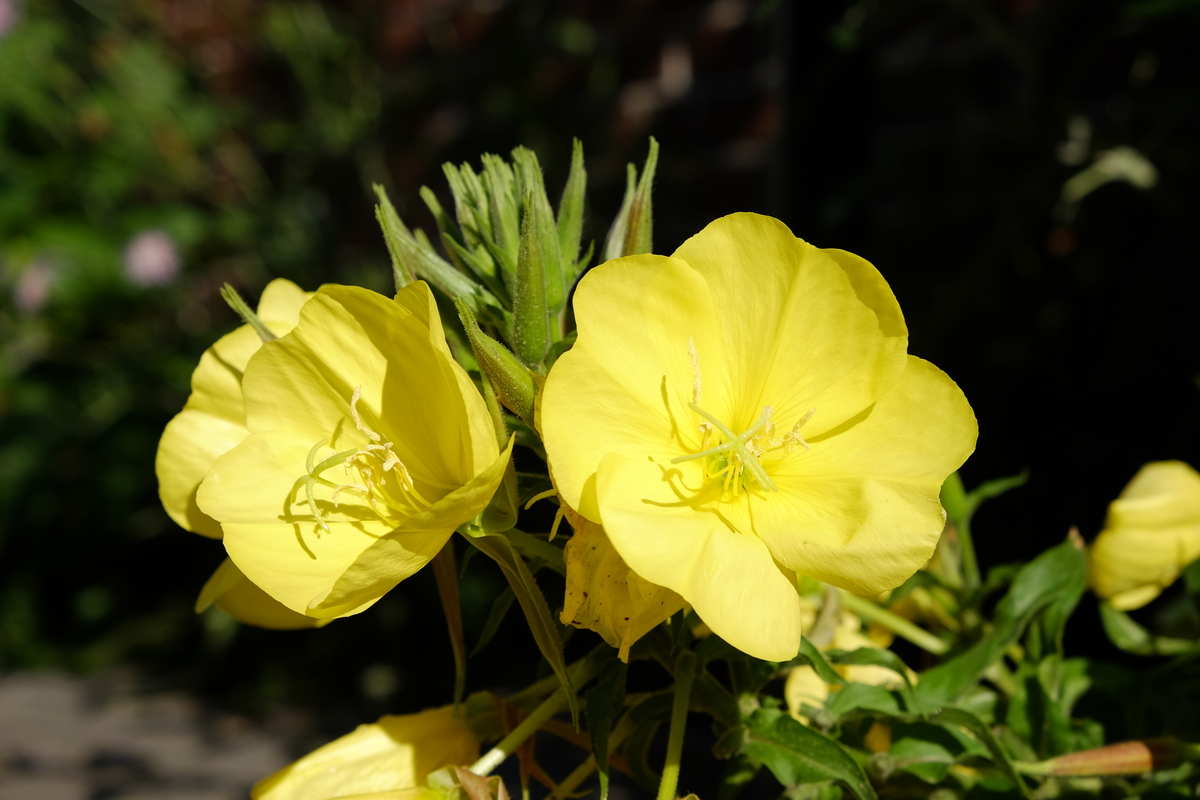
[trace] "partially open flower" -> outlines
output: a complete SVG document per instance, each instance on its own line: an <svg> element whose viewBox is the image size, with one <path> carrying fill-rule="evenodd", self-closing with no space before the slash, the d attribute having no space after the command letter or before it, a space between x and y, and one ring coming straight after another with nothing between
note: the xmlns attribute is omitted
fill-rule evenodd
<svg viewBox="0 0 1200 800"><path fill-rule="evenodd" d="M327 619L361 612L435 556L458 526L483 512L502 478L510 452L500 452L485 403L466 372L451 358L431 292L422 281L401 289L394 300L361 288L326 285L302 309L298 325L289 335L263 345L246 366L242 386L249 437L215 461L196 495L199 509L221 523L228 555L245 576L286 607L312 618Z"/></svg>
<svg viewBox="0 0 1200 800"><path fill-rule="evenodd" d="M907 330L888 284L868 262L843 251L818 249L796 238L777 219L738 213L715 221L669 256L638 255L607 262L583 277L575 296L578 342L551 369L541 402L541 423L552 473L565 502L602 527L625 563L641 578L679 593L717 635L751 655L770 660L789 660L799 649L801 622L795 575L808 575L859 594L873 595L897 586L930 559L945 521L939 498L941 483L974 449L977 429L973 413L958 387L935 366L906 354Z"/></svg>
<svg viewBox="0 0 1200 800"><path fill-rule="evenodd" d="M260 337L248 323L223 337L205 351L192 377L192 392L183 410L169 422L160 440L155 463L161 501L170 518L185 529L217 540L223 536L218 522L199 510L195 497L200 482L219 457L249 436L242 396L242 375L250 358L263 345ZM320 622L289 610L257 588L227 558L205 585L196 604L197 613L214 604L238 620L261 627L284 629L312 627ZM285 335L298 323L300 309L310 296L292 282L278 278L265 287L258 308L258 316L275 335Z"/></svg>
<svg viewBox="0 0 1200 800"><path fill-rule="evenodd" d="M1146 605L1177 579L1186 566L1200 557L1200 473L1181 461L1164 461L1145 464L1109 507L1105 528L1089 549L1089 577L1093 590L1119 610L1132 610Z"/></svg>
<svg viewBox="0 0 1200 800"><path fill-rule="evenodd" d="M387 797L418 798L438 795L423 788L428 774L445 766L470 764L478 757L479 743L466 723L455 717L452 705L403 716L384 716L373 724L360 725L356 730L325 745L256 784L251 793L252 800L327 800L388 792Z"/></svg>

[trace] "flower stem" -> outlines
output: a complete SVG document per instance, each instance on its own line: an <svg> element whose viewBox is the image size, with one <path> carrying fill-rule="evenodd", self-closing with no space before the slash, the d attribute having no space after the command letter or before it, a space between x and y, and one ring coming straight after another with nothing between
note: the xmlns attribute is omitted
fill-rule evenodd
<svg viewBox="0 0 1200 800"><path fill-rule="evenodd" d="M536 732L543 724L567 705L568 697L565 687L561 686L539 705L513 730L468 769L478 775L487 775L517 749L522 743ZM595 676L603 660L604 650L612 651L606 645L602 645L568 669L572 684L579 689ZM514 695L509 702L516 701ZM558 678L551 676L554 681Z"/></svg>
<svg viewBox="0 0 1200 800"><path fill-rule="evenodd" d="M656 800L675 800L691 690L695 672L696 656L689 650L684 650L677 658L675 672L675 692L668 739L666 759Z"/></svg>
<svg viewBox="0 0 1200 800"><path fill-rule="evenodd" d="M936 636L905 619L867 599L844 590L840 593L842 605L865 620L877 623L887 628L903 638L929 652L938 655L946 654L950 646Z"/></svg>

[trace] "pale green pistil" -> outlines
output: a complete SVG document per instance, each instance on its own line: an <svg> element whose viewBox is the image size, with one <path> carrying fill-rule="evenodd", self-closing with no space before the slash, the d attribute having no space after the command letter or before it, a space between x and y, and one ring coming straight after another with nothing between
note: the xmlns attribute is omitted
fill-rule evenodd
<svg viewBox="0 0 1200 800"><path fill-rule="evenodd" d="M722 456L727 461L733 461L732 456L736 456L737 466L746 469L765 490L776 491L777 487L760 463L752 444L753 440L769 424L773 409L769 406L765 407L757 422L751 427L740 434L735 434L719 420L693 402L688 404L690 408L706 420L725 437L726 441L719 445L705 449L693 454L677 457L671 460L672 464L713 456ZM727 469L733 466L727 464Z"/></svg>

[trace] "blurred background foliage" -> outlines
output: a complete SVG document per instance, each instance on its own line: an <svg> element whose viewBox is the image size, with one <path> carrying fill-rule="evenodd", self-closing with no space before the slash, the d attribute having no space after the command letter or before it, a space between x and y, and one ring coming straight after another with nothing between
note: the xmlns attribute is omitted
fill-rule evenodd
<svg viewBox="0 0 1200 800"><path fill-rule="evenodd" d="M421 573L367 613L312 633L244 630L215 610L197 618L190 609L201 584L222 557L219 545L175 529L158 505L152 465L158 434L188 396L190 374L203 348L237 324L216 291L227 280L252 297L274 276L312 288L331 280L388 290L391 272L372 212L371 183L383 183L408 223L435 229L417 194L423 183L448 196L439 165L527 144L539 153L553 195L565 179L571 136L581 137L589 158L587 238L601 239L620 202L626 161L642 162L649 134L664 145L655 190L655 251L667 253L715 216L744 209L776 215L814 244L859 252L882 269L908 315L912 352L936 362L962 385L980 417L980 448L964 470L967 485L1029 468L1031 482L990 505L974 526L983 565L1025 559L1061 540L1073 523L1089 538L1099 530L1106 505L1145 460L1179 458L1200 466L1200 276L1192 231L1200 201L1200 4L1192 0L861 0L857 2L622 0L340 0L0 0L0 670L47 666L92 672L129 664L245 711L299 703L344 710L341 728L384 710L411 710L449 697L453 667L432 577ZM474 560L462 586L470 639L504 584L489 566ZM531 668L495 642L477 656L470 687L524 682ZM1131 664L1101 636L1093 604L1084 606L1068 633L1069 651ZM1187 632L1170 594L1138 616ZM1162 732L1158 717L1118 721L1127 735ZM529 637L516 618L497 637Z"/></svg>

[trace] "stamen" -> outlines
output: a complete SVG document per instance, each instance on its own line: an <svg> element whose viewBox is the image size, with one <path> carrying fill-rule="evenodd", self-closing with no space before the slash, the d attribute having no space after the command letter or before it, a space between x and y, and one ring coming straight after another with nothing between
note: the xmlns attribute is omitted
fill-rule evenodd
<svg viewBox="0 0 1200 800"><path fill-rule="evenodd" d="M373 442L379 442L382 437L377 433L370 429L362 420L357 409L357 404L361 398L362 394L362 386L360 385L354 389L350 403L351 414L358 430L368 437Z"/></svg>
<svg viewBox="0 0 1200 800"><path fill-rule="evenodd" d="M780 444L783 448L786 456L796 444L803 446L806 451L810 450L809 444L802 438L801 429L805 423L809 421L815 413L816 409L812 408L794 425L793 429L786 434Z"/></svg>
<svg viewBox="0 0 1200 800"><path fill-rule="evenodd" d="M717 419L694 403L689 403L689 407L715 427L727 439L724 443L695 453L671 459L671 464L679 463L725 452L730 453L729 464L734 466L734 470L726 477L726 489L730 481L739 476L742 469L748 470L762 487L769 491L776 491L777 487L759 463L755 454L747 445L770 421L773 411L772 406L765 406L759 419L753 426L740 434L735 434Z"/></svg>
<svg viewBox="0 0 1200 800"><path fill-rule="evenodd" d="M557 489L551 489L534 495L524 506L525 511L529 509L537 502L543 499L546 499L558 495Z"/></svg>
<svg viewBox="0 0 1200 800"><path fill-rule="evenodd" d="M693 403L699 405L702 401L702 384L698 352L693 338L689 337L688 351L691 361L694 376L693 393Z"/></svg>

